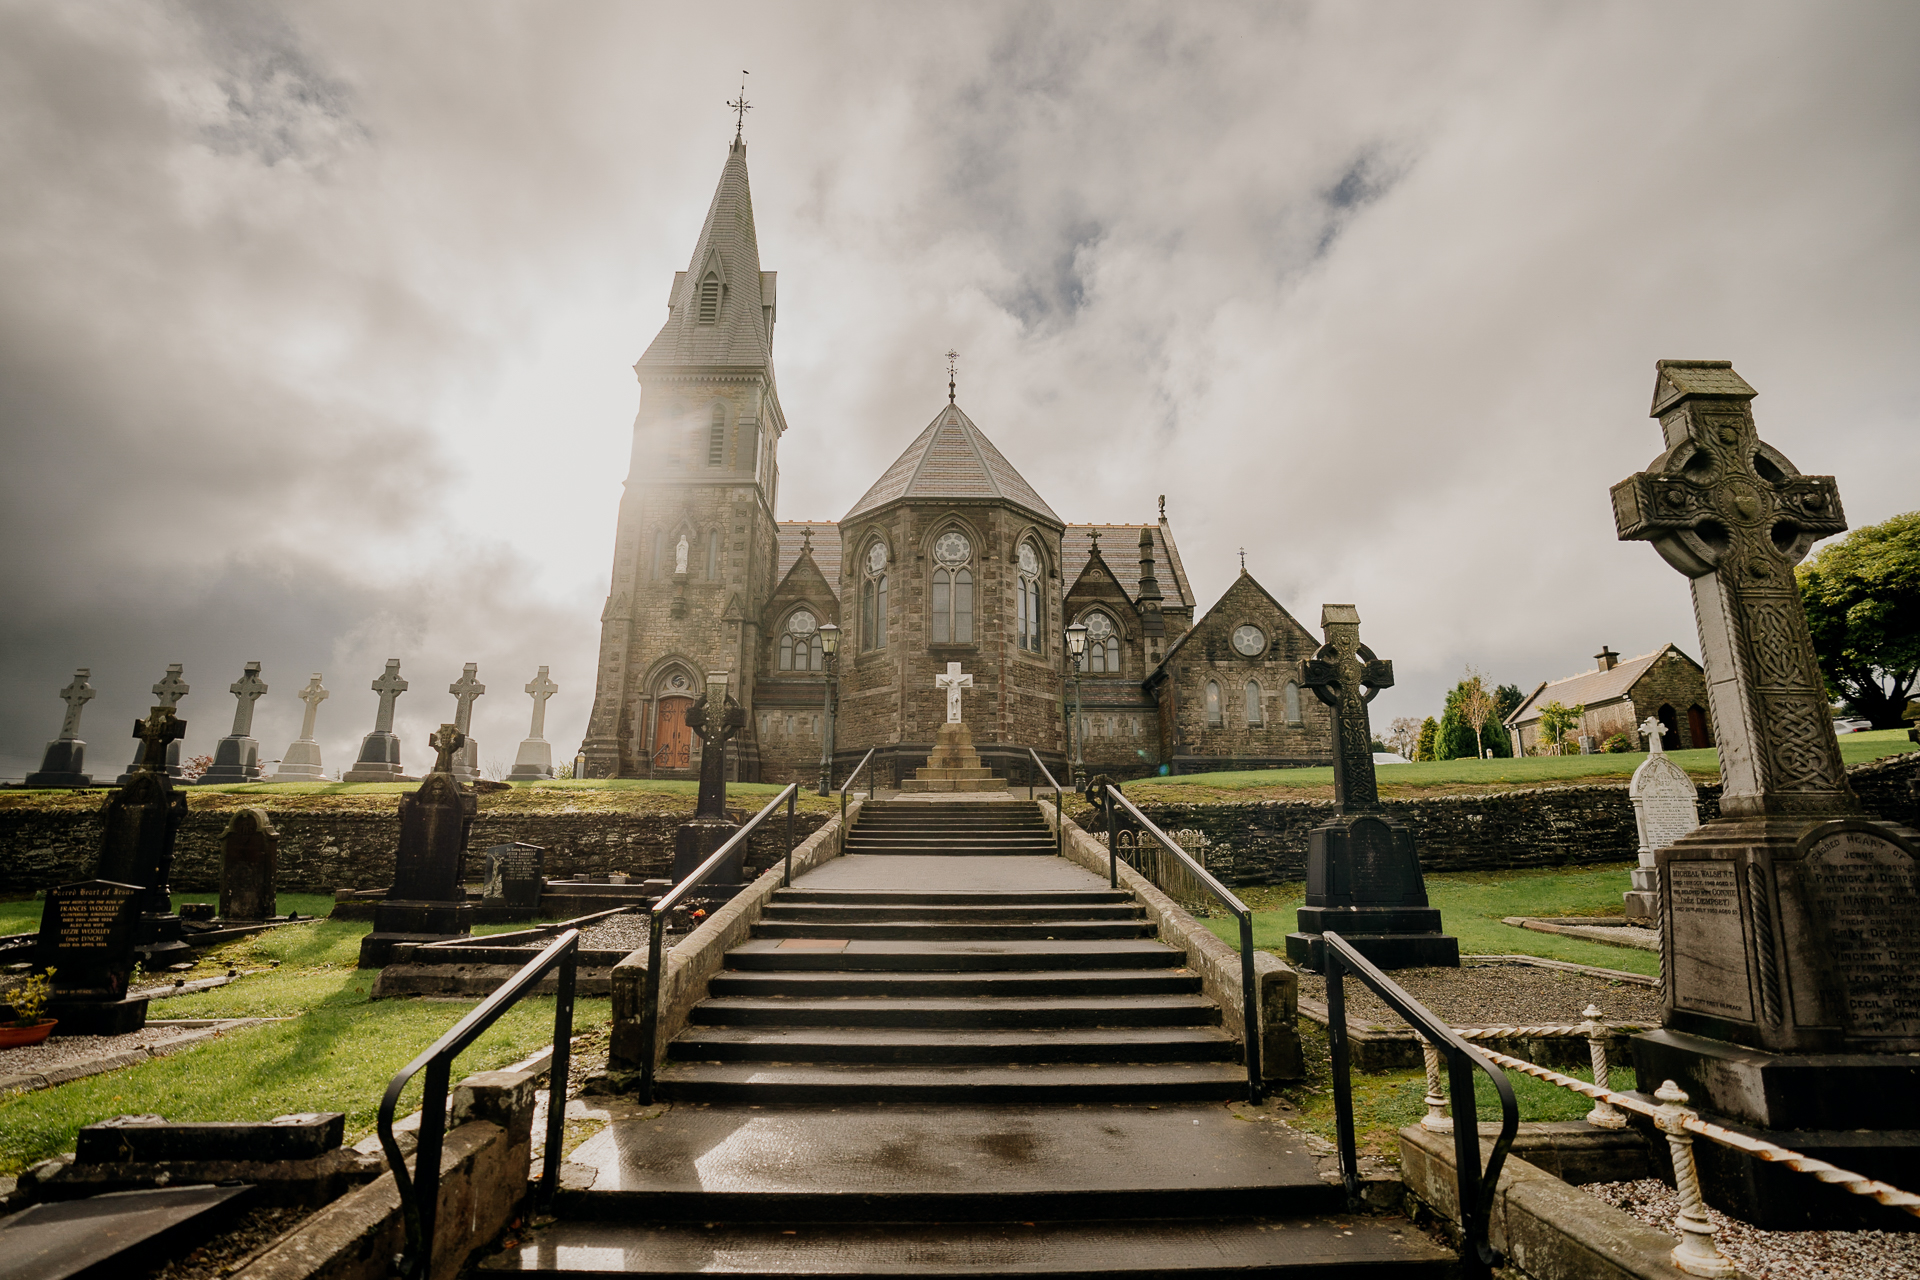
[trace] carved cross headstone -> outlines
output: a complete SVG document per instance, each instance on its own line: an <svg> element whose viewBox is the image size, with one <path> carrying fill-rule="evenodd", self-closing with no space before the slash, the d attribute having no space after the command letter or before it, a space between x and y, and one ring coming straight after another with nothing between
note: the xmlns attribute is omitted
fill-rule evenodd
<svg viewBox="0 0 1920 1280"><path fill-rule="evenodd" d="M1658 921L1656 852L1700 827L1696 787L1683 769L1665 754L1662 739L1663 726L1656 717L1650 717L1638 727L1649 743L1649 757L1633 773L1628 794L1634 809L1639 840L1638 865L1631 873L1632 889L1623 896L1628 917Z"/></svg>
<svg viewBox="0 0 1920 1280"><path fill-rule="evenodd" d="M182 698L190 694L190 686L183 679L183 663L170 663L167 668L165 676L153 685L151 691L155 696L159 705L177 707Z"/></svg>
<svg viewBox="0 0 1920 1280"><path fill-rule="evenodd" d="M301 741L312 741L314 737L318 706L331 695L322 685L322 675L318 671L311 675L309 683L300 690L297 695L304 704L305 708L300 736Z"/></svg>
<svg viewBox="0 0 1920 1280"><path fill-rule="evenodd" d="M133 734L142 744L142 767L145 771L164 774L166 770L165 761L168 743L184 739L186 724L171 705L160 705L152 708L146 720L136 720Z"/></svg>
<svg viewBox="0 0 1920 1280"><path fill-rule="evenodd" d="M80 668L75 670L74 679L59 693L67 708L62 724L60 739L69 741L77 739L81 715L85 704L96 696L96 691L89 682L90 668Z"/></svg>
<svg viewBox="0 0 1920 1280"><path fill-rule="evenodd" d="M1367 705L1381 690L1394 684L1391 660L1379 660L1360 640L1358 611L1351 605L1324 605L1321 624L1327 641L1300 666L1300 681L1333 710L1335 806L1340 813L1375 808L1379 805Z"/></svg>
<svg viewBox="0 0 1920 1280"><path fill-rule="evenodd" d="M452 772L454 755L465 745L466 737L452 724L442 724L439 729L430 735L429 742L436 752L436 759L432 772L438 774L448 774Z"/></svg>
<svg viewBox="0 0 1920 1280"><path fill-rule="evenodd" d="M410 687L408 682L400 676L400 659L392 658L387 661L383 674L372 682L370 688L379 695L375 733L391 733L397 697Z"/></svg>
<svg viewBox="0 0 1920 1280"><path fill-rule="evenodd" d="M558 685L549 678L549 668L542 664L535 679L526 685L524 691L532 697L534 703L529 738L540 739L544 737L544 718L547 700L558 691Z"/></svg>
<svg viewBox="0 0 1920 1280"><path fill-rule="evenodd" d="M151 687L157 705L177 708L178 704L190 691L190 686L183 680L183 663L170 663L167 668L165 675ZM123 786L132 780L133 775L148 768L145 743L136 745L136 753L126 772L117 781ZM178 745L170 745L164 762L154 765L155 769L164 768L170 776L179 777ZM137 729L134 737L140 737Z"/></svg>
<svg viewBox="0 0 1920 1280"><path fill-rule="evenodd" d="M700 784L696 818L725 818L725 743L741 732L746 722L744 708L728 693L730 672L709 673L703 694L685 712L685 722L702 741Z"/></svg>
<svg viewBox="0 0 1920 1280"><path fill-rule="evenodd" d="M236 696L237 702L236 711L230 736L241 738L249 737L256 701L268 691L268 686L260 679L261 661L246 662L242 678L230 685L230 692Z"/></svg>
<svg viewBox="0 0 1920 1280"><path fill-rule="evenodd" d="M541 665L535 678L523 688L533 698L533 709L529 735L519 746L509 780L538 780L551 778L553 774L551 747L544 738L544 720L547 702L558 690L559 686L549 678L549 667Z"/></svg>
<svg viewBox="0 0 1920 1280"><path fill-rule="evenodd" d="M974 687L972 674L962 674L960 662L948 662L945 673L936 674L934 681L935 688L945 690L947 700L946 723L957 724L962 722L962 690Z"/></svg>
<svg viewBox="0 0 1920 1280"><path fill-rule="evenodd" d="M454 726L464 735L470 732L472 705L473 701L486 692L486 685L477 681L477 663L465 663L461 678L449 685L449 692L455 695L457 704Z"/></svg>

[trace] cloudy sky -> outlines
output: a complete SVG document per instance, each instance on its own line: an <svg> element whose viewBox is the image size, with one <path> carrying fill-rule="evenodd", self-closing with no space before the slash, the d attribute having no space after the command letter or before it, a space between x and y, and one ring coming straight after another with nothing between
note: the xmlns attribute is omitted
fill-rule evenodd
<svg viewBox="0 0 1920 1280"><path fill-rule="evenodd" d="M490 687L474 718L485 759L510 763L538 663L560 683L547 734L568 757L581 737L637 388L630 367L659 325L721 168L741 69L751 69L747 133L764 267L780 272L783 518L837 518L943 403L945 349L961 350L960 402L1068 521L1147 520L1161 492L1203 605L1247 567L1311 627L1322 601L1352 601L1401 682L1374 705L1377 719L1430 712L1466 662L1523 687L1581 669L1603 642L1631 656L1673 639L1698 655L1685 583L1646 546L1615 542L1606 491L1659 452L1648 408L1656 357L1728 358L1757 389L1761 432L1807 472L1835 474L1856 527L1920 504L1920 9L1900 4L755 4L433 3L191 4L0 0L0 727L0 778L35 769L73 667L92 668L89 767L111 778L131 753L126 730L169 661L186 662L194 753L226 731L243 662L266 664L255 732L270 759L298 732L297 688L317 669L333 693L319 720L328 765L348 764L374 713L369 683L393 655L414 687L398 706L410 764L466 660Z"/></svg>

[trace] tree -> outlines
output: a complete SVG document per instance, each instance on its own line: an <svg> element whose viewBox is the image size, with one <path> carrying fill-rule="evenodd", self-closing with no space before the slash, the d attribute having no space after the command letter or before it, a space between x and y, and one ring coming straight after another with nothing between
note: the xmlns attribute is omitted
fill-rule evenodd
<svg viewBox="0 0 1920 1280"><path fill-rule="evenodd" d="M1568 707L1556 700L1546 704L1540 708L1540 729L1547 742L1557 749L1562 746L1567 732L1582 724L1585 708L1583 703Z"/></svg>
<svg viewBox="0 0 1920 1280"><path fill-rule="evenodd" d="M1422 721L1416 742L1415 753L1412 758L1416 762L1434 760L1434 744L1438 729L1438 723L1434 718L1429 716Z"/></svg>
<svg viewBox="0 0 1920 1280"><path fill-rule="evenodd" d="M1487 686L1485 676L1469 667L1464 678L1449 693L1443 715L1440 719L1434 745L1435 758L1440 760L1484 756L1490 746L1498 756L1512 753L1508 736L1499 722L1497 694Z"/></svg>
<svg viewBox="0 0 1920 1280"><path fill-rule="evenodd" d="M1875 729L1899 728L1920 671L1920 510L1851 532L1845 539L1829 545L1795 571L1818 659L1829 693L1845 702L1852 712L1869 720Z"/></svg>
<svg viewBox="0 0 1920 1280"><path fill-rule="evenodd" d="M1496 717L1502 723L1519 707L1526 697L1516 685L1499 685L1495 691L1496 705Z"/></svg>
<svg viewBox="0 0 1920 1280"><path fill-rule="evenodd" d="M1411 717L1399 717L1392 721L1389 731L1384 740L1391 750L1409 760L1413 759L1419 744L1421 731L1421 720Z"/></svg>

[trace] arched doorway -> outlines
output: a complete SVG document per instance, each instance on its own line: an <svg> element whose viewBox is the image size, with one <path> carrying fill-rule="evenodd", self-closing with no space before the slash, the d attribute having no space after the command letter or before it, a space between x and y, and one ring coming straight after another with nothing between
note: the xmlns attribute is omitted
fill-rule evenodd
<svg viewBox="0 0 1920 1280"><path fill-rule="evenodd" d="M1695 748L1705 748L1713 745L1704 711L1697 703L1689 707L1687 715L1691 746Z"/></svg>
<svg viewBox="0 0 1920 1280"><path fill-rule="evenodd" d="M686 713L695 700L689 696L663 696L657 700L653 741L652 765L655 770L687 770L691 768L692 732L686 721Z"/></svg>
<svg viewBox="0 0 1920 1280"><path fill-rule="evenodd" d="M1678 721L1676 712L1672 704L1662 704L1655 713L1662 726L1662 749L1668 751L1679 750L1681 745L1678 730Z"/></svg>

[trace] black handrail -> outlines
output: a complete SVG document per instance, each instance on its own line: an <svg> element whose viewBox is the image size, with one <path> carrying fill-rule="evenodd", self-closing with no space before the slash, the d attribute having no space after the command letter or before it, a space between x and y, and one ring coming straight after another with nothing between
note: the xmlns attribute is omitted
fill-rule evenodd
<svg viewBox="0 0 1920 1280"><path fill-rule="evenodd" d="M783 883L790 886L794 829L794 805L800 783L789 784L689 875L659 899L651 909L649 925L648 964L641 1013L642 1060L639 1099L643 1104L652 1104L658 1046L659 1000L662 978L664 928L668 913L693 889L724 864L737 845L747 840L756 827L784 802L788 807L787 842Z"/></svg>
<svg viewBox="0 0 1920 1280"><path fill-rule="evenodd" d="M1358 1209L1358 1174L1344 1001L1344 972L1352 972L1447 1059L1453 1121L1458 1200L1469 1274L1486 1277L1502 1260L1489 1239L1490 1218L1499 1175L1518 1126L1517 1102L1506 1074L1391 979L1336 932L1324 932L1328 1019L1340 1165L1350 1207ZM1501 1131L1483 1171L1480 1161L1479 1130L1472 1071L1476 1068L1488 1074L1503 1105Z"/></svg>
<svg viewBox="0 0 1920 1280"><path fill-rule="evenodd" d="M432 1273L432 1254L439 1193L440 1168L447 1116L447 1098L452 1062L553 969L559 969L549 1086L546 1144L536 1202L543 1208L552 1205L563 1145L579 932L571 929L547 947L392 1078L380 1105L376 1129L400 1193L408 1245L398 1267L402 1277L429 1277ZM426 1072L414 1172L410 1176L393 1132L394 1112L407 1083L424 1068Z"/></svg>
<svg viewBox="0 0 1920 1280"><path fill-rule="evenodd" d="M1056 808L1056 854L1064 857L1064 817L1062 789L1033 748L1027 748L1033 764L1038 773L1045 776L1049 784L1053 789ZM1035 775L1030 772L1030 799L1033 799L1033 783Z"/></svg>
<svg viewBox="0 0 1920 1280"><path fill-rule="evenodd" d="M1242 901L1195 861L1192 857L1140 811L1117 787L1109 784L1104 788L1109 800L1101 806L1105 820L1109 857L1110 885L1117 886L1117 859L1112 832L1111 805L1115 800L1124 807L1145 833L1150 835L1183 863L1188 872L1217 898L1238 921L1239 925L1243 1012L1243 1036L1250 1102L1259 1103L1264 1096L1261 1066L1258 999L1254 957L1252 912Z"/></svg>
<svg viewBox="0 0 1920 1280"><path fill-rule="evenodd" d="M839 847L844 854L846 839L846 812L847 794L862 771L866 770L877 747L869 749L853 772L849 776L839 791L840 809ZM872 801L874 793L874 776L869 773L869 789L867 799Z"/></svg>

